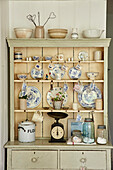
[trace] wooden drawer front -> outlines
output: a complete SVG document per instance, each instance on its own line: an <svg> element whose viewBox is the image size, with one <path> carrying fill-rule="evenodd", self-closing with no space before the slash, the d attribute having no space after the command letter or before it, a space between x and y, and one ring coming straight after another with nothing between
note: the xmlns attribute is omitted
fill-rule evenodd
<svg viewBox="0 0 113 170"><path fill-rule="evenodd" d="M52 168L57 168L57 151L35 151L37 152L33 151L12 151L12 168L17 169L26 169L35 168L33 169L46 168L44 169L49 168L47 169Z"/></svg>
<svg viewBox="0 0 113 170"><path fill-rule="evenodd" d="M60 159L61 157L60 162L61 160L60 164L60 168L63 169L79 169L82 164L81 159L83 158L86 162L85 161L85 165L88 169L95 170L106 170L106 151L61 151L60 154Z"/></svg>

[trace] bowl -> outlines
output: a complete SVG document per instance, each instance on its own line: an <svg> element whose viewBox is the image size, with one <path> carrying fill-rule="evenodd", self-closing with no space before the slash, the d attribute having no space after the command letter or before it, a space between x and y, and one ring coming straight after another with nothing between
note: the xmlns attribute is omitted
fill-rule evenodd
<svg viewBox="0 0 113 170"><path fill-rule="evenodd" d="M86 72L88 78L92 80L96 80L95 79L99 74L99 72Z"/></svg>
<svg viewBox="0 0 113 170"><path fill-rule="evenodd" d="M35 61L39 61L40 57L38 56L33 56L33 60Z"/></svg>
<svg viewBox="0 0 113 170"><path fill-rule="evenodd" d="M17 74L17 78L20 80L24 80L27 79L27 74L25 73L20 73L22 74Z"/></svg>
<svg viewBox="0 0 113 170"><path fill-rule="evenodd" d="M100 38L102 34L104 31L105 30L92 29L86 29L88 30L84 30L82 33L84 38Z"/></svg>
<svg viewBox="0 0 113 170"><path fill-rule="evenodd" d="M48 32L50 38L65 38L68 32L68 30L66 29L49 29Z"/></svg>
<svg viewBox="0 0 113 170"><path fill-rule="evenodd" d="M52 60L52 56L45 56L45 60L50 60L48 61Z"/></svg>
<svg viewBox="0 0 113 170"><path fill-rule="evenodd" d="M29 28L14 28L14 33L15 31L16 38L30 38L32 35L33 30Z"/></svg>

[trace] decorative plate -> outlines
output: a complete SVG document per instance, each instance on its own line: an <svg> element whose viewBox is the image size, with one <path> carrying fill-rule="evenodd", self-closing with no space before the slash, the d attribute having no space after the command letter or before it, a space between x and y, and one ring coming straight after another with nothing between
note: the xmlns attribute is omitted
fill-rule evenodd
<svg viewBox="0 0 113 170"><path fill-rule="evenodd" d="M80 61L84 61L88 60L88 53L83 51L84 52L79 52L78 57L78 58Z"/></svg>
<svg viewBox="0 0 113 170"><path fill-rule="evenodd" d="M40 104L41 100L41 93L40 92L36 87L32 86L27 86L27 90L26 93L28 98L27 101L27 108L34 108L38 106ZM20 97L22 92L22 90L19 95Z"/></svg>
<svg viewBox="0 0 113 170"><path fill-rule="evenodd" d="M39 78L43 78L43 74L44 74L42 69L40 70L38 70L34 68L31 70L31 77L35 79Z"/></svg>
<svg viewBox="0 0 113 170"><path fill-rule="evenodd" d="M101 99L102 97L101 92L97 87L95 84L91 83L90 85L85 85L83 89L81 95L79 92L78 95L78 100L82 107L89 108L95 108L95 99Z"/></svg>
<svg viewBox="0 0 113 170"><path fill-rule="evenodd" d="M53 90L49 90L47 93L47 101L50 106L53 107L53 103L51 99L52 96L52 98L55 97L58 92L63 92L63 89L60 87L54 87ZM64 92L65 99L64 99L62 107L63 106L67 103L68 96L66 92Z"/></svg>
<svg viewBox="0 0 113 170"><path fill-rule="evenodd" d="M49 70L49 74L53 79L57 79L55 78L56 76L56 74L61 73L61 77L62 79L65 73L66 72L62 70L62 65L60 64L54 64L54 65L53 69Z"/></svg>
<svg viewBox="0 0 113 170"><path fill-rule="evenodd" d="M72 79L79 79L81 76L81 70L76 68L77 67L72 67L69 71L69 77Z"/></svg>

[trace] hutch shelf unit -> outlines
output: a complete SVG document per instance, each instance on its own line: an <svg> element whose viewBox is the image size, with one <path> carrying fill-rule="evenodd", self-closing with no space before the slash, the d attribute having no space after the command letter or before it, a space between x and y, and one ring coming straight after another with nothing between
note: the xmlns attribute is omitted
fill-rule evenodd
<svg viewBox="0 0 113 170"><path fill-rule="evenodd" d="M41 170L48 169L48 170L53 169L66 170L64 169L72 170L70 169L78 170L82 166L83 161L87 169L96 170L111 170L111 152L112 146L109 142L105 145L97 145L99 144L91 145L92 144L86 145L69 145L65 143L49 143L51 125L54 121L54 119L49 117L46 112L64 112L68 114L68 117L60 121L64 124L65 133L65 137L67 140L68 132L68 126L67 119L76 119L77 113L79 111L83 118L88 117L90 112L93 110L94 114L95 133L96 135L97 126L102 124L106 125L108 132L108 49L110 42L111 38L101 39L79 39L75 40L69 39L40 39L32 38L30 39L7 39L8 44L10 51L10 114L10 141L4 146L7 150L7 170L30 170L37 169ZM83 85L87 85L93 83L100 89L102 96L103 105L102 110L90 109L83 108L78 101L77 94L73 89L74 85L80 81ZM39 89L41 96L41 102L37 107L33 108L29 108L26 110L20 110L19 105L19 98L18 98L22 85L23 81L18 79L16 75L20 73L27 73L28 77L25 81L28 86L33 86ZM36 141L29 143L22 143L18 141L18 123L27 119L32 120L33 113L38 110L41 111L44 119L42 123L36 123ZM48 105L47 98L47 93L51 87L51 82L53 85L53 87L63 87L64 83L68 84L68 89L67 91L68 99L65 107L70 107L67 109L55 110ZM50 78L48 66L50 64L57 64L66 65L68 69L65 74L61 80L57 80ZM77 65L80 64L82 73L81 77L77 81L70 78L68 73L69 69ZM42 79L33 79L30 74L31 70L37 64L39 64L43 70L44 74ZM64 56L64 61L58 61L53 57L52 61L45 61L45 56L54 56L62 53ZM93 81L87 78L86 72L99 72L99 76ZM79 62L78 55L81 51L88 53L88 59L84 61ZM20 61L14 60L14 53L18 51L22 52L23 59ZM94 51L102 51L102 60L94 60ZM40 56L40 61L26 61L26 57L36 56ZM76 111L72 109L72 102L78 102L79 110ZM73 61L68 61L68 58L73 58ZM48 74L48 80L46 80L46 74ZM49 110L45 109L45 107L49 107Z"/></svg>

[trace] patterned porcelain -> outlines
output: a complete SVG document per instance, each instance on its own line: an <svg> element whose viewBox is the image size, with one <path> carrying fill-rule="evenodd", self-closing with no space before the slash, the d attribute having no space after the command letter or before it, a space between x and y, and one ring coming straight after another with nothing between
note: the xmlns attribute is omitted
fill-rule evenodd
<svg viewBox="0 0 113 170"><path fill-rule="evenodd" d="M72 67L69 71L69 77L72 79L79 79L81 76L81 70L75 67Z"/></svg>
<svg viewBox="0 0 113 170"><path fill-rule="evenodd" d="M37 61L41 58L38 56L33 56L33 60L36 61Z"/></svg>
<svg viewBox="0 0 113 170"><path fill-rule="evenodd" d="M43 75L44 73L42 69L40 70L35 69L37 68L33 68L31 71L31 76L34 80L35 79L43 78Z"/></svg>
<svg viewBox="0 0 113 170"><path fill-rule="evenodd" d="M61 75L61 77L62 79L65 73L66 72L62 70L62 65L60 64L54 64L54 65L53 69L50 69L49 71L49 75L54 79L56 79L56 75L60 73Z"/></svg>
<svg viewBox="0 0 113 170"><path fill-rule="evenodd" d="M52 60L52 56L45 56L45 60L47 61L50 60L48 61Z"/></svg>
<svg viewBox="0 0 113 170"><path fill-rule="evenodd" d="M41 94L39 90L35 87L33 86L27 86L27 90L26 93L28 98L27 101L27 108L34 108L38 106L40 104L41 100ZM21 96L21 93L23 92L20 92L19 96Z"/></svg>
<svg viewBox="0 0 113 170"><path fill-rule="evenodd" d="M82 93L78 93L78 100L82 107L89 108L95 108L95 100L97 99L101 99L102 97L101 92L97 87L95 84L91 83L90 85L85 85L83 89Z"/></svg>
<svg viewBox="0 0 113 170"><path fill-rule="evenodd" d="M19 80L23 80L27 79L27 74L21 73L23 74L17 74L17 76Z"/></svg>
<svg viewBox="0 0 113 170"><path fill-rule="evenodd" d="M62 88L60 87L54 87L53 90L49 90L47 93L47 101L50 106L53 107L53 103L51 99L51 98L55 97L58 92L62 92ZM62 107L63 106L67 103L68 96L66 92L64 92L65 99L64 99Z"/></svg>
<svg viewBox="0 0 113 170"><path fill-rule="evenodd" d="M80 61L84 61L88 60L88 53L83 51L84 52L79 52L78 58Z"/></svg>

